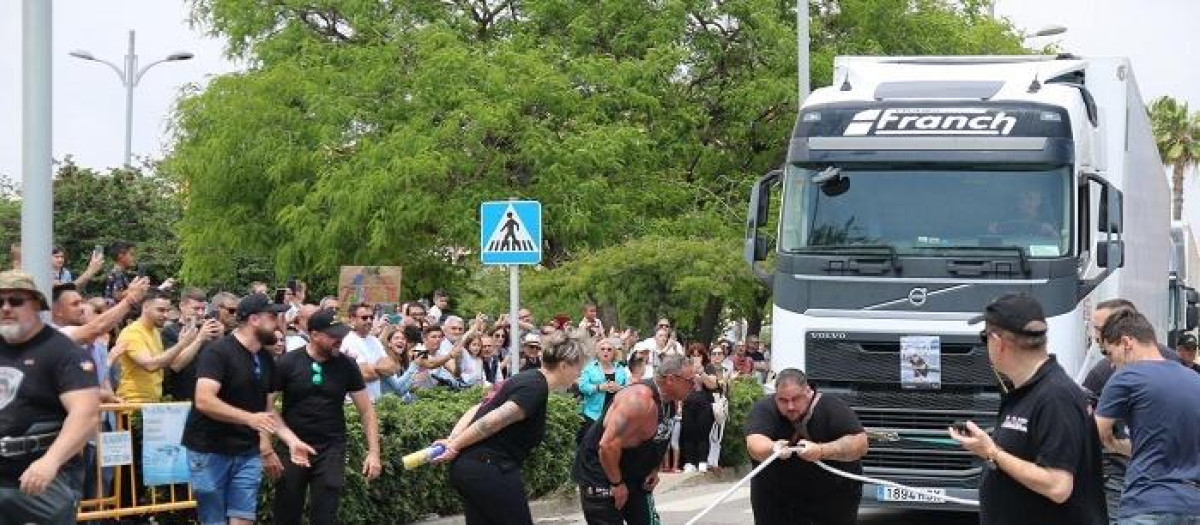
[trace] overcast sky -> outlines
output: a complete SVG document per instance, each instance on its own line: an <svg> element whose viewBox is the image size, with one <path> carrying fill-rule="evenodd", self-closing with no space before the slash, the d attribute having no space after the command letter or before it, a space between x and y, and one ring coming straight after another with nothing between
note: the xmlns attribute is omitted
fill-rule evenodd
<svg viewBox="0 0 1200 525"><path fill-rule="evenodd" d="M188 26L186 4L181 0L58 0L54 2L54 114L53 149L56 160L71 154L81 165L98 168L117 166L122 162L124 123L124 91L116 75L104 65L68 57L69 50L84 49L120 65L127 48L127 30L137 31L137 51L142 65L180 49L195 53L193 61L160 64L145 76L135 93L133 150L135 157L161 158L167 142L166 126L173 102L180 88L239 68L222 57L223 42L205 37ZM1030 33L1049 24L1067 25L1068 33L1053 38L1065 50L1080 55L1113 55L1130 57L1143 94L1147 99L1167 93L1184 99L1200 110L1200 46L1182 45L1195 35L1200 14L1200 0L998 0L997 15L1008 17ZM20 179L21 37L21 1L1 0L0 9L0 63L0 173ZM1200 220L1200 200L1187 208ZM1200 191L1200 176L1191 181ZM1189 187L1189 196L1200 196Z"/></svg>

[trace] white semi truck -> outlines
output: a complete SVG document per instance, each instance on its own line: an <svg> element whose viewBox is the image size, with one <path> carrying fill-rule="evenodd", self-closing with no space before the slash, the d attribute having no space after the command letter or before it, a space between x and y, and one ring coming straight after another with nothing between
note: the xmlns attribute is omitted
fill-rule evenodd
<svg viewBox="0 0 1200 525"><path fill-rule="evenodd" d="M754 272L773 289L772 369L801 368L822 391L845 398L876 438L863 462L866 474L973 500L984 464L948 440L946 428L958 420L972 420L991 428L1002 392L979 335L982 325L967 323L990 300L1004 292L1023 292L1038 298L1048 315L1049 347L1070 375L1081 378L1100 357L1091 344L1091 311L1097 302L1120 296L1135 302L1165 339L1175 314L1169 301L1171 245L1168 185L1153 139L1146 109L1127 59L1062 56L987 56L979 57L841 57L836 60L832 86L816 90L804 101L793 130L784 166L760 179L751 193L745 255ZM961 509L932 497L867 485L863 505ZM782 186L777 215L772 213L771 194ZM763 231L773 229L775 245Z"/></svg>

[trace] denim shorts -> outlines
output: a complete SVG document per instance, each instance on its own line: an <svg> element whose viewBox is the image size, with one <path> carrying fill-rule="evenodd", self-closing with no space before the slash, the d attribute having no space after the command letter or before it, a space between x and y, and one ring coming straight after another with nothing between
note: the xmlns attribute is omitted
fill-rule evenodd
<svg viewBox="0 0 1200 525"><path fill-rule="evenodd" d="M187 451L191 487L197 502L198 521L204 525L224 525L231 518L256 521L257 497L262 475L262 463L257 449L243 455L229 455L192 451Z"/></svg>

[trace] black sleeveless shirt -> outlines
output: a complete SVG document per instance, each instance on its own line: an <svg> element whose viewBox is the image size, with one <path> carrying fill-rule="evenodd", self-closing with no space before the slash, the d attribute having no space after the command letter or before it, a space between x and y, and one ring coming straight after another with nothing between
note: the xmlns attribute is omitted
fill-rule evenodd
<svg viewBox="0 0 1200 525"><path fill-rule="evenodd" d="M641 487L646 478L658 469L669 446L674 423L673 404L663 402L660 392L652 380L646 380L641 383L651 389L654 401L658 408L658 424L656 434L649 440L630 448L623 449L620 462L622 477L631 490ZM612 485L608 479L601 465L599 455L599 444L604 433L604 418L606 413L601 415L600 419L587 430L577 450L571 475L578 485L594 487L608 487Z"/></svg>

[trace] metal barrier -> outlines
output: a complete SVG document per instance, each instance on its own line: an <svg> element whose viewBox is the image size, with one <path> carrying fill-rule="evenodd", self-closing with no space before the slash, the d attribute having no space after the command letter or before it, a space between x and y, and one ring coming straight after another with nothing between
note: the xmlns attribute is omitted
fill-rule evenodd
<svg viewBox="0 0 1200 525"><path fill-rule="evenodd" d="M93 485L94 497L82 500L77 516L77 521L101 520L192 509L196 506L190 485L174 485L155 487L145 487L139 483L138 471L141 461L137 453L142 436L135 434L133 427L133 418L146 404L101 404L101 431L106 420L112 425L112 431L129 431L134 445L133 464L102 468L100 459L103 455L103 442L97 436L94 462L85 466L93 471L95 480ZM105 480L105 469L112 472L111 485Z"/></svg>

